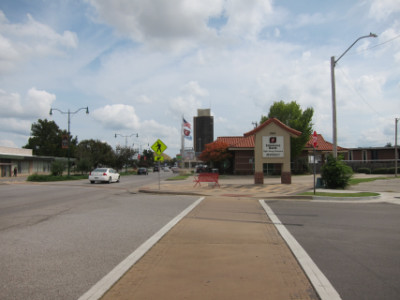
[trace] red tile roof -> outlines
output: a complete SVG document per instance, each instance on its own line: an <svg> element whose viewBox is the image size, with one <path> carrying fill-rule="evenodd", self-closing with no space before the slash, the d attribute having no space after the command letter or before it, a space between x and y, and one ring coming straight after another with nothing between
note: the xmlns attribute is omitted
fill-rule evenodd
<svg viewBox="0 0 400 300"><path fill-rule="evenodd" d="M329 152L333 151L333 144L326 141L321 134L317 134L317 145L316 150L321 151L329 151ZM309 140L304 147L304 149L311 150L309 149L313 149L313 136L311 135ZM347 151L347 149L339 146L337 146L337 150L340 151Z"/></svg>
<svg viewBox="0 0 400 300"><path fill-rule="evenodd" d="M248 136L253 135L257 132L262 129L268 125L272 123L274 123L283 129L287 131L293 136L300 136L301 134L301 132L294 129L286 125L279 120L275 118L270 118L268 120L252 130L244 134L244 136Z"/></svg>
<svg viewBox="0 0 400 300"><path fill-rule="evenodd" d="M255 144L254 139L254 135L253 135L245 137L243 136L222 137L218 137L217 140L217 141L221 141L229 145L229 148L254 148Z"/></svg>
<svg viewBox="0 0 400 300"><path fill-rule="evenodd" d="M218 137L215 142L223 142L229 145L229 149L253 149L255 146L254 135L248 135L250 132L254 132L254 129L243 136L232 136ZM316 150L321 151L333 152L333 147L332 143L326 141L321 134L317 134L317 142L318 146L317 146ZM304 147L304 150L313 150L313 136L311 135L309 140ZM348 149L338 146L337 149L340 152L344 152L348 150Z"/></svg>

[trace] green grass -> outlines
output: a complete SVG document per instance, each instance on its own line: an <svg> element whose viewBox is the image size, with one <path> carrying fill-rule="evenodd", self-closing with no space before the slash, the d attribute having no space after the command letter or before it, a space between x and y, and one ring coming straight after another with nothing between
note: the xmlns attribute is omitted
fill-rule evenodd
<svg viewBox="0 0 400 300"><path fill-rule="evenodd" d="M343 193L323 192L316 192L315 195L314 194L313 192L306 192L304 193L299 194L301 195L320 196L331 197L351 197L349 198L356 197L367 197L378 196L379 194L380 193L366 192L358 192L350 193L352 192L347 193Z"/></svg>
<svg viewBox="0 0 400 300"><path fill-rule="evenodd" d="M377 180L381 180L392 179L395 177L372 177L370 178L351 178L349 181L349 185L354 185L365 182L371 182Z"/></svg>
<svg viewBox="0 0 400 300"><path fill-rule="evenodd" d="M27 181L38 182L43 182L62 181L75 180L88 179L88 175L78 175L62 176L44 175L35 174L28 176Z"/></svg>

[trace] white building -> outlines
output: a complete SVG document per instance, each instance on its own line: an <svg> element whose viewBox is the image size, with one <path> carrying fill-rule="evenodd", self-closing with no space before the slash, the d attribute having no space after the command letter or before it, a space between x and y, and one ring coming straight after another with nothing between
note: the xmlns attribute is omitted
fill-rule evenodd
<svg viewBox="0 0 400 300"><path fill-rule="evenodd" d="M65 160L65 158L60 158L41 156L34 156L32 153L32 149L14 148L0 146L0 177L8 177L14 175L14 170L16 167L17 174L26 175L30 175L35 173L42 174L47 174L50 172L50 168L51 164L54 160L59 159Z"/></svg>

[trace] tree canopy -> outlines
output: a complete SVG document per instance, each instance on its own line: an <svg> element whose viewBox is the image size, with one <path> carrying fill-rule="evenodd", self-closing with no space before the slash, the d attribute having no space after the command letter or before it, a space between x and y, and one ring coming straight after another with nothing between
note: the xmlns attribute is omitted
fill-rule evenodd
<svg viewBox="0 0 400 300"><path fill-rule="evenodd" d="M62 142L63 136L68 136L67 130L61 130L55 122L51 121L39 119L37 123L33 123L31 127L31 136L28 141L28 143L22 148L32 149L34 155L45 156L66 157L68 149L62 148ZM70 135L69 139L70 151L70 156L73 157L74 153L77 143L77 138L72 138Z"/></svg>
<svg viewBox="0 0 400 300"><path fill-rule="evenodd" d="M112 147L108 144L104 142L97 140L89 139L91 140L84 140L79 143L76 150L76 157L80 160L86 160L90 162L91 167L106 166L114 166L115 162L115 153Z"/></svg>
<svg viewBox="0 0 400 300"><path fill-rule="evenodd" d="M260 125L271 118L276 118L288 126L301 132L302 132L301 136L295 138L291 138L291 158L294 159L298 157L305 145L308 141L312 133L312 126L313 108L308 108L303 111L300 106L300 105L293 101L289 103L285 103L282 100L278 102L274 102L269 111L268 116L262 116L260 121Z"/></svg>
<svg viewBox="0 0 400 300"><path fill-rule="evenodd" d="M229 145L226 143L220 141L216 141L212 143L210 143L205 145L205 149L202 152L199 157L199 159L205 162L216 164L217 164L231 157L232 155L228 150Z"/></svg>

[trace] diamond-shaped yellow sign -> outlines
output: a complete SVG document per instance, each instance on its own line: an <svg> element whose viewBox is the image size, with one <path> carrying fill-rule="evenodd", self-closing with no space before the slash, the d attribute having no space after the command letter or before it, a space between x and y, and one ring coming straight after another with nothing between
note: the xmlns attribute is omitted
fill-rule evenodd
<svg viewBox="0 0 400 300"><path fill-rule="evenodd" d="M167 148L167 147L159 138L151 147L151 148L159 157Z"/></svg>

